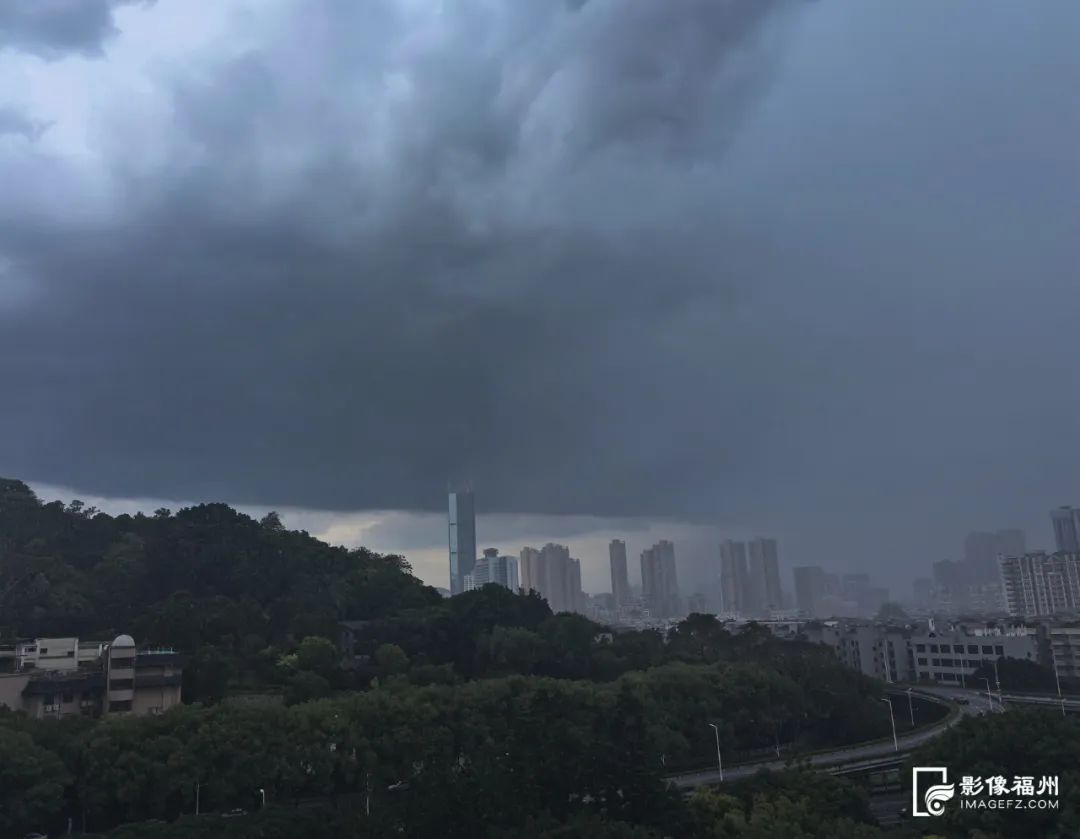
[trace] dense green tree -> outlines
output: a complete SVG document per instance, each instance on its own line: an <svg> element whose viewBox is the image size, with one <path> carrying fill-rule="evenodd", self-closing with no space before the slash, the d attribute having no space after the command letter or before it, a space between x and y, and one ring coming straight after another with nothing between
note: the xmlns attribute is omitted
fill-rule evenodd
<svg viewBox="0 0 1080 839"><path fill-rule="evenodd" d="M988 679L993 686L999 677L1002 690L1011 690L1055 693L1057 685L1053 669L1032 661L1014 658L1000 657L995 663L986 663L980 666L969 680L973 684L980 684L983 678ZM1066 683L1063 688L1069 687Z"/></svg>
<svg viewBox="0 0 1080 839"><path fill-rule="evenodd" d="M0 836L17 836L25 832L43 827L61 811L64 802L65 788L69 780L62 761L56 754L36 744L29 734L0 725Z"/></svg>

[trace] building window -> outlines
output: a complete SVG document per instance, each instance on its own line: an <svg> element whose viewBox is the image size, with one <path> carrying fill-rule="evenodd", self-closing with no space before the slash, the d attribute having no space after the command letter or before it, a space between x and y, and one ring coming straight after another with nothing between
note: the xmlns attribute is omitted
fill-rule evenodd
<svg viewBox="0 0 1080 839"><path fill-rule="evenodd" d="M932 644L931 646L930 644L930 652L933 653L937 653L939 652L938 647L936 644Z"/></svg>
<svg viewBox="0 0 1080 839"><path fill-rule="evenodd" d="M967 650L968 654L972 654L973 655L978 654L979 650L978 645L968 645Z"/></svg>
<svg viewBox="0 0 1080 839"><path fill-rule="evenodd" d="M114 679L109 682L109 691L122 690L128 690L133 689L134 683L133 679Z"/></svg>
<svg viewBox="0 0 1080 839"><path fill-rule="evenodd" d="M963 645L954 645L953 648L953 652L956 653L963 653L964 649Z"/></svg>
<svg viewBox="0 0 1080 839"><path fill-rule="evenodd" d="M931 677L930 676L929 672L925 671L920 671L919 675L921 679L928 679Z"/></svg>
<svg viewBox="0 0 1080 839"><path fill-rule="evenodd" d="M995 646L995 654L999 657L1003 657L1004 653L1003 646Z"/></svg>
<svg viewBox="0 0 1080 839"><path fill-rule="evenodd" d="M993 647L985 644L982 648L982 653L985 655L989 655L993 654Z"/></svg>
<svg viewBox="0 0 1080 839"><path fill-rule="evenodd" d="M916 651L919 652L925 652L926 650L926 645L924 644L917 644L916 647Z"/></svg>
<svg viewBox="0 0 1080 839"><path fill-rule="evenodd" d="M132 700L123 700L121 701L111 701L109 704L109 712L120 712L131 711L132 707Z"/></svg>
<svg viewBox="0 0 1080 839"><path fill-rule="evenodd" d="M927 664L927 659L924 657L920 657L918 660L918 664L924 666Z"/></svg>
<svg viewBox="0 0 1080 839"><path fill-rule="evenodd" d="M113 669L132 669L134 665L134 658L129 657L121 658L114 658L110 658L110 667Z"/></svg>
<svg viewBox="0 0 1080 839"><path fill-rule="evenodd" d="M941 660L938 658L933 658L931 661L931 665L936 667L940 667L941 665Z"/></svg>

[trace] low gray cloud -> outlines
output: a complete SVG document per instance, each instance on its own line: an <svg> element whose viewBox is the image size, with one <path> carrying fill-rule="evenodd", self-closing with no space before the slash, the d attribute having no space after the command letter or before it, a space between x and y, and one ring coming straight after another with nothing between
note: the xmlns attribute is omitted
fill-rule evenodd
<svg viewBox="0 0 1080 839"><path fill-rule="evenodd" d="M7 134L19 136L30 142L36 141L49 127L50 123L35 120L22 110L13 106L0 106L0 136Z"/></svg>
<svg viewBox="0 0 1080 839"><path fill-rule="evenodd" d="M0 5L0 50L7 48L33 53L47 59L55 59L69 53L97 56L102 54L104 43L117 32L113 22L113 12L119 6L136 4L149 5L155 0L5 0Z"/></svg>

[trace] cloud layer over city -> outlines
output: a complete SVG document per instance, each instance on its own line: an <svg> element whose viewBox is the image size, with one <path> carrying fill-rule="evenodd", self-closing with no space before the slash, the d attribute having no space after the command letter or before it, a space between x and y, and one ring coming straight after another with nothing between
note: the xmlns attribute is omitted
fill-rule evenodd
<svg viewBox="0 0 1080 839"><path fill-rule="evenodd" d="M449 482L473 484L481 513L672 520L789 535L809 560L848 550L849 565L939 559L965 530L1040 523L1049 505L1080 502L1079 396L1072 339L1080 303L1080 100L1080 7L1072 2L791 0L519 0L316 2L14 2L0 11L0 473L99 496L204 499L321 511L442 511Z"/></svg>

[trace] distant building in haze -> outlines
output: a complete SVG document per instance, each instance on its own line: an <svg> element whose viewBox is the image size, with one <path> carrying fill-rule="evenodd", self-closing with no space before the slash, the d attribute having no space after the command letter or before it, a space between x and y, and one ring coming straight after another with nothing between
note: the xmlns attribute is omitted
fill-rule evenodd
<svg viewBox="0 0 1080 839"><path fill-rule="evenodd" d="M526 591L535 591L545 598L553 612L570 612L585 613L585 598L581 588L581 574L580 561L571 557L566 546L549 543L540 549L527 547L522 549L520 556L520 568L521 588Z"/></svg>
<svg viewBox="0 0 1080 839"><path fill-rule="evenodd" d="M753 589L757 599L756 608L760 611L768 612L782 609L783 603L778 557L778 546L776 540L765 538L753 539L749 544L749 571Z"/></svg>
<svg viewBox="0 0 1080 839"><path fill-rule="evenodd" d="M980 586L991 585L999 582L999 556L1020 556L1026 551L1024 530L1012 528L991 532L971 532L965 538L963 546L964 562L961 570L962 584Z"/></svg>
<svg viewBox="0 0 1080 839"><path fill-rule="evenodd" d="M1080 509L1064 506L1050 512L1057 552L1080 552Z"/></svg>
<svg viewBox="0 0 1080 839"><path fill-rule="evenodd" d="M626 545L624 541L616 539L610 542L609 549L610 568L612 592L615 608L620 609L625 608L630 602L630 591L628 575Z"/></svg>
<svg viewBox="0 0 1080 839"><path fill-rule="evenodd" d="M826 593L826 574L820 566L801 566L793 569L796 604L799 611L808 617L818 617L822 600Z"/></svg>
<svg viewBox="0 0 1080 839"><path fill-rule="evenodd" d="M745 543L728 540L720 544L720 574L721 612L733 614L743 614L748 605L744 595L748 581L747 555Z"/></svg>
<svg viewBox="0 0 1080 839"><path fill-rule="evenodd" d="M472 491L458 491L449 493L448 518L449 544L449 565L450 589L452 596L465 591L465 578L472 575L477 557L477 551L475 517L475 503Z"/></svg>
<svg viewBox="0 0 1080 839"><path fill-rule="evenodd" d="M647 607L654 617L677 617L681 615L674 548L673 542L662 540L655 545L645 550L641 556L642 594Z"/></svg>

